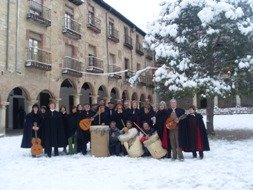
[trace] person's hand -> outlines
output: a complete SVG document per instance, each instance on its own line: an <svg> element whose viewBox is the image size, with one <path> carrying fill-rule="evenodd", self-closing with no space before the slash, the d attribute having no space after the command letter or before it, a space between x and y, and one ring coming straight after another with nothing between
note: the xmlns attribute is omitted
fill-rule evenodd
<svg viewBox="0 0 253 190"><path fill-rule="evenodd" d="M95 118L91 117L91 121L94 121L94 119Z"/></svg>
<svg viewBox="0 0 253 190"><path fill-rule="evenodd" d="M32 128L34 131L38 131L39 129L39 127L35 127L35 126Z"/></svg>
<svg viewBox="0 0 253 190"><path fill-rule="evenodd" d="M179 123L179 119L177 117L175 120L176 123Z"/></svg>
<svg viewBox="0 0 253 190"><path fill-rule="evenodd" d="M114 138L115 137L115 133L112 133L111 136L112 137Z"/></svg>

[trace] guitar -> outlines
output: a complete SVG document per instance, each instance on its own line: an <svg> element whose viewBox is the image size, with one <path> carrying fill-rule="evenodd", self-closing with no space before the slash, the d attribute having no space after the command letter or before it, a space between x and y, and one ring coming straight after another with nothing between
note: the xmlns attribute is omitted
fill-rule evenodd
<svg viewBox="0 0 253 190"><path fill-rule="evenodd" d="M41 139L37 137L37 130L33 130L35 131L35 138L32 139L31 153L33 157L34 156L37 157L43 154L43 148L41 144ZM37 122L34 122L33 125L33 127L37 127Z"/></svg>
<svg viewBox="0 0 253 190"><path fill-rule="evenodd" d="M90 118L88 118L82 119L79 123L80 128L84 131L88 131L89 130L93 119L98 115L100 115L100 111L98 111L95 115Z"/></svg>
<svg viewBox="0 0 253 190"><path fill-rule="evenodd" d="M166 123L166 128L170 130L175 129L177 126L177 124L179 121L185 119L187 116L187 114L184 114L182 115L178 118L175 119L172 117L171 116L167 118ZM177 120L178 122L174 121Z"/></svg>

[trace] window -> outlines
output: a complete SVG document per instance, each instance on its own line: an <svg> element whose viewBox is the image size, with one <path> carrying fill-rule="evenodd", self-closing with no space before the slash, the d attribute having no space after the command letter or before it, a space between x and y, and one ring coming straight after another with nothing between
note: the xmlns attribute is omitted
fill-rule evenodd
<svg viewBox="0 0 253 190"><path fill-rule="evenodd" d="M109 23L109 36L113 36L114 33L113 29L114 31L114 23L110 22Z"/></svg>
<svg viewBox="0 0 253 190"><path fill-rule="evenodd" d="M109 64L111 65L115 65L116 63L115 55L110 53L109 58Z"/></svg>
<svg viewBox="0 0 253 190"><path fill-rule="evenodd" d="M136 35L136 43L139 43L139 35Z"/></svg>
<svg viewBox="0 0 253 190"><path fill-rule="evenodd" d="M95 66L95 61L96 51L96 47L91 45L89 45L88 50L88 58L89 66Z"/></svg>
<svg viewBox="0 0 253 190"><path fill-rule="evenodd" d="M72 29L72 23L74 12L72 8L66 6L65 16L64 21L65 19L65 28Z"/></svg>
<svg viewBox="0 0 253 190"><path fill-rule="evenodd" d="M29 49L28 54L28 59L35 60L35 61L39 61L40 57L39 52L39 48L41 48L42 42L42 36L39 34L31 32L29 32L28 49Z"/></svg>
<svg viewBox="0 0 253 190"><path fill-rule="evenodd" d="M137 63L137 71L141 70L141 64L139 63Z"/></svg>
<svg viewBox="0 0 253 190"><path fill-rule="evenodd" d="M90 5L89 4L88 11L88 23L92 25L95 25L94 14L95 16L94 11L95 13L94 8L94 7Z"/></svg>
<svg viewBox="0 0 253 190"><path fill-rule="evenodd" d="M42 0L33 0L32 2L31 0L30 8L29 12L35 15L42 16L43 14L43 7L42 3L43 4Z"/></svg>
<svg viewBox="0 0 253 190"><path fill-rule="evenodd" d="M125 69L130 69L129 66L129 59L125 58L124 61Z"/></svg>
<svg viewBox="0 0 253 190"><path fill-rule="evenodd" d="M124 27L124 35L127 36L128 36L128 32L129 34L128 29L127 27L126 27Z"/></svg>
<svg viewBox="0 0 253 190"><path fill-rule="evenodd" d="M65 56L72 57L73 57L74 53L74 49L73 46L66 44L65 45Z"/></svg>

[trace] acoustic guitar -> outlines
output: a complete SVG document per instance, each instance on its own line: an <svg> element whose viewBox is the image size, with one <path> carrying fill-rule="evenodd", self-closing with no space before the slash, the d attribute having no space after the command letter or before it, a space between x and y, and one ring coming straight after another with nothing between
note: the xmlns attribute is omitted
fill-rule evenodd
<svg viewBox="0 0 253 190"><path fill-rule="evenodd" d="M35 131L35 138L32 139L31 153L33 157L34 156L37 157L42 155L43 153L43 148L41 144L41 139L37 137L37 130L33 130ZM37 127L37 122L34 122L33 125L33 127Z"/></svg>
<svg viewBox="0 0 253 190"><path fill-rule="evenodd" d="M171 117L168 117L166 121L166 125L167 129L170 129L171 130L176 128L177 127L177 123L174 118L170 116ZM185 114L181 115L178 119L177 117L178 121L185 119L187 116L187 114Z"/></svg>

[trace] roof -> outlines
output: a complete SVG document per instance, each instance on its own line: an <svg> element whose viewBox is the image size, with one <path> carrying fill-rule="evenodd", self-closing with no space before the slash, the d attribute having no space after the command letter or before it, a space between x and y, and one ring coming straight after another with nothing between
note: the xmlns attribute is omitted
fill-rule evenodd
<svg viewBox="0 0 253 190"><path fill-rule="evenodd" d="M108 11L115 16L125 23L133 29L135 29L135 31L144 36L146 35L146 33L138 27L132 22L120 13L115 9L108 4L102 0L92 0L95 2L106 10Z"/></svg>

